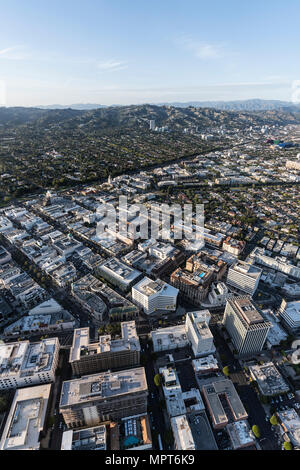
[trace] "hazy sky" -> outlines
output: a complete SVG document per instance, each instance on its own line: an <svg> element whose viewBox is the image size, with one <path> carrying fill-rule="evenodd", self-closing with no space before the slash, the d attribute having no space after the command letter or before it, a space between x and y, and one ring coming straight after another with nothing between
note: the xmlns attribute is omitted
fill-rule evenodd
<svg viewBox="0 0 300 470"><path fill-rule="evenodd" d="M6 105L34 105L84 103L117 104L202 100L224 100L256 98L292 100L292 86L300 77L300 0L208 0L9 0L0 0L0 102L4 82L6 87Z"/></svg>

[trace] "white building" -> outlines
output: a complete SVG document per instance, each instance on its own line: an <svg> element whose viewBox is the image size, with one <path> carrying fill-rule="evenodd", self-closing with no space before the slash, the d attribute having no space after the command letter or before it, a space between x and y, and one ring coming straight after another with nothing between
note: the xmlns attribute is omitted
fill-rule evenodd
<svg viewBox="0 0 300 470"><path fill-rule="evenodd" d="M182 415L171 418L171 425L174 437L176 450L196 450L196 447L191 429L186 415Z"/></svg>
<svg viewBox="0 0 300 470"><path fill-rule="evenodd" d="M0 390L4 390L52 382L55 380L55 372L58 364L59 356L59 342L58 338L48 338L36 343L31 343L28 341L24 341L12 343L6 343L0 344Z"/></svg>
<svg viewBox="0 0 300 470"><path fill-rule="evenodd" d="M155 312L160 310L175 311L177 302L178 290L172 286L158 279L159 280L154 281L147 277L146 277L137 284L132 288L132 298L134 302L142 308L146 314L151 314Z"/></svg>
<svg viewBox="0 0 300 470"><path fill-rule="evenodd" d="M288 302L283 299L279 311L279 313L282 320L287 329L293 334L298 334L300 331L300 301L294 301Z"/></svg>
<svg viewBox="0 0 300 470"><path fill-rule="evenodd" d="M232 446L234 450L240 449L255 445L255 437L246 419L241 421L233 422L227 425L226 429L230 438Z"/></svg>
<svg viewBox="0 0 300 470"><path fill-rule="evenodd" d="M118 286L124 291L128 290L130 287L140 279L142 275L140 271L134 269L116 258L109 258L97 268L100 275L113 284Z"/></svg>
<svg viewBox="0 0 300 470"><path fill-rule="evenodd" d="M44 384L36 387L28 387L16 391L12 405L4 429L0 445L1 450L40 450L40 434L44 427L51 387L51 384Z"/></svg>
<svg viewBox="0 0 300 470"><path fill-rule="evenodd" d="M155 120L150 120L149 122L149 126L150 130L155 130L156 126L156 124Z"/></svg>
<svg viewBox="0 0 300 470"><path fill-rule="evenodd" d="M207 310L196 312L191 312L187 313L186 318L186 333L194 353L195 357L203 356L211 354L215 352L215 347L213 341L213 336L209 328L208 324L210 320L210 312Z"/></svg>
<svg viewBox="0 0 300 470"><path fill-rule="evenodd" d="M219 368L217 360L213 355L208 355L208 356L201 358L196 359L192 361L193 368L196 375L204 375L209 374L213 372L218 372Z"/></svg>
<svg viewBox="0 0 300 470"><path fill-rule="evenodd" d="M279 257L271 258L273 257L265 255L265 248L255 247L253 251L250 253L249 258L253 260L257 264L282 272L297 279L300 279L300 267L295 266L283 260Z"/></svg>
<svg viewBox="0 0 300 470"><path fill-rule="evenodd" d="M153 348L154 352L165 351L177 349L185 347L189 344L188 338L187 338L185 325L180 325L171 327L161 328L151 332L151 337L153 344Z"/></svg>
<svg viewBox="0 0 300 470"><path fill-rule="evenodd" d="M262 271L262 270L254 266L239 260L229 268L228 273L227 280L227 284L236 288L244 292L253 296L258 286Z"/></svg>
<svg viewBox="0 0 300 470"><path fill-rule="evenodd" d="M164 396L165 397L167 410L170 417L178 416L186 413L186 409L184 401L181 387L176 370L172 368L163 367L159 369L159 371L162 377L162 381Z"/></svg>
<svg viewBox="0 0 300 470"><path fill-rule="evenodd" d="M208 295L209 304L214 307L216 306L220 306L225 305L226 302L229 294L228 289L225 283L221 282L216 283L218 284L213 284L210 292Z"/></svg>

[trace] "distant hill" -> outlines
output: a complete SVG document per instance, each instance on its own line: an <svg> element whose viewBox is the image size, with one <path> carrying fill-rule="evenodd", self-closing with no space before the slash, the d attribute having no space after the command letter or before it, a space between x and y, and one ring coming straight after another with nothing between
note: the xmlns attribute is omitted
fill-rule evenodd
<svg viewBox="0 0 300 470"><path fill-rule="evenodd" d="M223 110L209 107L204 108L195 106L182 107L146 104L144 105L120 106L105 107L89 110L77 110L69 108L65 109L15 108L0 108L0 124L9 127L24 125L45 128L50 125L58 125L70 130L78 128L87 133L117 129L131 129L136 128L149 129L149 120L154 119L158 126L168 126L174 130L186 127L196 126L201 130L216 126L225 125L230 128L242 128L246 126L267 124L271 125L300 124L300 107L283 107L272 109L249 111L244 110L240 111Z"/></svg>
<svg viewBox="0 0 300 470"><path fill-rule="evenodd" d="M38 109L51 109L49 110L58 109L65 109L84 110L90 110L102 108L106 108L107 106L106 105L96 104L92 104L86 103L88 104L80 103L76 104L66 105L53 104L55 105L45 105L37 106Z"/></svg>
<svg viewBox="0 0 300 470"><path fill-rule="evenodd" d="M166 103L159 103L162 105L168 105L178 107L199 107L212 108L224 110L235 111L248 111L271 110L285 108L300 109L300 105L295 105L294 103L285 101L275 100L249 99L251 100L225 101L197 101L182 103L178 102Z"/></svg>

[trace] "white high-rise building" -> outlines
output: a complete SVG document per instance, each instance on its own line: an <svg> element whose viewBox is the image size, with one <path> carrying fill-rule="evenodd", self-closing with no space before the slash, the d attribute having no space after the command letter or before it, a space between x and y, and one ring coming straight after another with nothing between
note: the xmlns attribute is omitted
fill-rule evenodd
<svg viewBox="0 0 300 470"><path fill-rule="evenodd" d="M258 286L262 271L261 269L254 266L243 261L238 260L228 269L227 284L253 296Z"/></svg>
<svg viewBox="0 0 300 470"><path fill-rule="evenodd" d="M223 323L231 338L235 348L240 355L248 355L255 354L261 351L263 347L272 324L264 319L253 304L250 295L245 296L230 297L227 301L224 316Z"/></svg>
<svg viewBox="0 0 300 470"><path fill-rule="evenodd" d="M177 302L178 290L172 286L158 279L159 280L154 281L147 277L146 277L138 283L132 287L132 298L134 302L142 308L146 314L151 314L155 312L160 310L175 311Z"/></svg>
<svg viewBox="0 0 300 470"><path fill-rule="evenodd" d="M150 120L149 122L149 126L150 130L155 130L156 124L155 120Z"/></svg>
<svg viewBox="0 0 300 470"><path fill-rule="evenodd" d="M197 312L191 312L187 313L186 318L186 331L187 337L191 344L195 357L205 356L211 354L215 352L215 347L213 341L213 336L208 326L211 316L209 310L204 310Z"/></svg>

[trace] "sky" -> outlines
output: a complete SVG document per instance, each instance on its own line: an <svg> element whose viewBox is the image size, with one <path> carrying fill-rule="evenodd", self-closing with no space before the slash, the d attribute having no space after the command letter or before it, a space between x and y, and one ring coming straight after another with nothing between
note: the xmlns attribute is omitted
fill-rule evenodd
<svg viewBox="0 0 300 470"><path fill-rule="evenodd" d="M249 1L225 0L97 0L0 0L0 104L10 106L67 105L77 103L93 103L106 105L219 100L236 100L256 98L300 101L300 0L253 0Z"/></svg>

